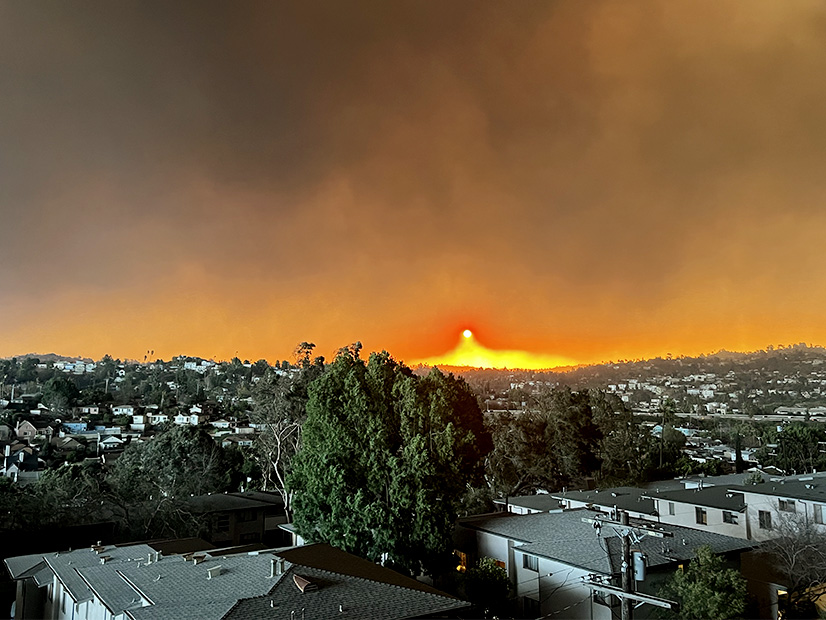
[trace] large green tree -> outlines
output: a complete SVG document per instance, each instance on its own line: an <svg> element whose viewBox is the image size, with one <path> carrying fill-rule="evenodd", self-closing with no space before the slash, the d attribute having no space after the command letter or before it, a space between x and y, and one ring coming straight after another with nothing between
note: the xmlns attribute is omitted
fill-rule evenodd
<svg viewBox="0 0 826 620"><path fill-rule="evenodd" d="M736 570L725 566L724 559L713 553L710 547L704 546L697 549L696 556L685 569L676 571L660 590L660 596L679 603L679 609L660 612L665 618L712 618L720 620L733 620L744 616L747 605L747 586L745 578Z"/></svg>
<svg viewBox="0 0 826 620"><path fill-rule="evenodd" d="M299 534L307 540L325 542L374 561L380 559L414 574L439 571L451 563L452 530L459 505L469 486L482 481L482 459L492 445L475 397L463 380L435 369L423 379L385 353L372 354L367 364L359 356L360 345L341 350L325 374L310 386L303 446L295 459L288 483L293 492L294 523Z"/></svg>

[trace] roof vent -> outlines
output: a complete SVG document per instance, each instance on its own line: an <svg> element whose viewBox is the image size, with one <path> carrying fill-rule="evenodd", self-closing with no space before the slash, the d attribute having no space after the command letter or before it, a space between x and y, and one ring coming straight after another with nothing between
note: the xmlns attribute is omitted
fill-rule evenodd
<svg viewBox="0 0 826 620"><path fill-rule="evenodd" d="M278 557L271 559L271 565L270 578L273 578L284 573L284 569L285 559Z"/></svg>
<svg viewBox="0 0 826 620"><path fill-rule="evenodd" d="M815 485L813 484L804 484L805 488L810 490L815 488Z"/></svg>
<svg viewBox="0 0 826 620"><path fill-rule="evenodd" d="M207 579L212 579L222 574L223 570L221 564L207 569Z"/></svg>
<svg viewBox="0 0 826 620"><path fill-rule="evenodd" d="M206 558L206 554L196 554L192 556L192 558L193 564L196 565L203 562Z"/></svg>
<svg viewBox="0 0 826 620"><path fill-rule="evenodd" d="M302 593L318 590L318 584L312 582L307 578L297 574L294 574L293 577L295 584Z"/></svg>
<svg viewBox="0 0 826 620"><path fill-rule="evenodd" d="M107 555L103 555L101 556L100 557L100 562L101 564L105 564L107 561L111 559L111 556Z"/></svg>

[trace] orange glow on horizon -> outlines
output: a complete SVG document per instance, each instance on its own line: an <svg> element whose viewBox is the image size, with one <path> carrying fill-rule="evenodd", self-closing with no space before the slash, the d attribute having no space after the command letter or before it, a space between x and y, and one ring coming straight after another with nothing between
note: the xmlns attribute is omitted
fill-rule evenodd
<svg viewBox="0 0 826 620"><path fill-rule="evenodd" d="M458 366L484 368L502 368L539 370L574 365L578 362L560 356L539 354L516 350L501 350L489 349L477 341L471 331L467 329L462 332L462 336L454 349L442 355L412 361L413 366L420 364L430 366Z"/></svg>

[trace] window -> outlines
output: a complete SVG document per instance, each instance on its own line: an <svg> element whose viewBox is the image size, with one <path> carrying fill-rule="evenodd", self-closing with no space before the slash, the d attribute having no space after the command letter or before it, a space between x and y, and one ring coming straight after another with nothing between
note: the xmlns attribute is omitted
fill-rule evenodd
<svg viewBox="0 0 826 620"><path fill-rule="evenodd" d="M252 510L249 510L236 513L236 520L239 522L247 522L256 521L258 517L257 511Z"/></svg>
<svg viewBox="0 0 826 620"><path fill-rule="evenodd" d="M497 567L505 569L506 567L506 566L505 562L500 560L496 560L495 563Z"/></svg>
<svg viewBox="0 0 826 620"><path fill-rule="evenodd" d="M737 524L737 516L735 513L728 511L723 511L723 522L730 524Z"/></svg>
<svg viewBox="0 0 826 620"><path fill-rule="evenodd" d="M531 617L535 617L541 614L541 606L539 601L528 597L523 597L523 611L525 616Z"/></svg>
<svg viewBox="0 0 826 620"><path fill-rule="evenodd" d="M771 513L767 511L759 511L758 517L760 529L768 530L772 530L771 517Z"/></svg>
<svg viewBox="0 0 826 620"><path fill-rule="evenodd" d="M779 510L784 512L788 512L795 513L796 509L795 500L785 500L781 499L779 502Z"/></svg>
<svg viewBox="0 0 826 620"><path fill-rule="evenodd" d="M814 515L814 519L815 523L822 524L824 523L823 516L823 505L818 504L814 504L813 507Z"/></svg>
<svg viewBox="0 0 826 620"><path fill-rule="evenodd" d="M467 569L468 561L467 554L459 550L455 550L454 553L458 561L457 571L463 572Z"/></svg>
<svg viewBox="0 0 826 620"><path fill-rule="evenodd" d="M669 502L668 505L668 514L672 516L675 515L675 506L674 502Z"/></svg>
<svg viewBox="0 0 826 620"><path fill-rule="evenodd" d="M534 571L539 572L539 566L538 557L534 556L523 554L523 568Z"/></svg>
<svg viewBox="0 0 826 620"><path fill-rule="evenodd" d="M699 507L695 507L696 523L706 525L707 523L707 512L705 508Z"/></svg>
<svg viewBox="0 0 826 620"><path fill-rule="evenodd" d="M215 532L229 532L230 528L230 519L228 514L221 514L216 517L215 524Z"/></svg>

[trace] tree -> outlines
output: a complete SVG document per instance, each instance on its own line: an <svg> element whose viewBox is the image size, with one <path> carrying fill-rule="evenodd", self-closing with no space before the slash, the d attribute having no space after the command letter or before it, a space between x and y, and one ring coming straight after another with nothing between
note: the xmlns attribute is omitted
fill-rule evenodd
<svg viewBox="0 0 826 620"><path fill-rule="evenodd" d="M409 368L394 361L386 352L371 355L368 364L359 358L360 345L341 350L326 372L310 386L303 446L294 461L287 485L295 494L293 502L295 530L307 540L327 543L371 560L381 559L412 574L436 574L451 564L452 530L459 505L468 487L482 481L482 459L492 446L475 397L463 380L434 369L426 378L416 377Z"/></svg>
<svg viewBox="0 0 826 620"><path fill-rule="evenodd" d="M151 442L128 445L106 479L125 526L134 534L143 536L156 535L180 536L191 533L196 526L185 501L190 497L233 489L233 482L230 462L223 450L203 428L189 426L174 428L159 434Z"/></svg>
<svg viewBox="0 0 826 620"><path fill-rule="evenodd" d="M302 439L302 427L305 419L309 384L324 372L324 358L310 359L315 344L303 342L296 347L295 356L298 365L285 374L269 371L257 385L253 394L254 404L250 420L263 426L262 432L257 435L254 447L254 455L262 474L264 490L275 489L282 497L286 513L291 516L292 494L286 484L287 476L291 469L292 460L300 448Z"/></svg>
<svg viewBox="0 0 826 620"><path fill-rule="evenodd" d="M826 464L826 458L820 451L820 443L826 441L826 432L814 424L794 421L777 430L768 431L766 439L772 446L766 445L757 452L755 456L762 464L775 466L786 472L804 473L823 468Z"/></svg>
<svg viewBox="0 0 826 620"><path fill-rule="evenodd" d="M506 570L497 564L495 559L488 557L479 559L476 566L466 571L464 579L464 589L467 600L471 602L474 607L482 611L484 616L500 614L507 612L511 590L511 583Z"/></svg>
<svg viewBox="0 0 826 620"><path fill-rule="evenodd" d="M812 524L799 516L778 511L773 514L773 526L775 537L763 543L758 552L768 559L780 582L786 586L786 594L780 602L785 618L817 618L814 603L822 594L822 584L826 582L826 537Z"/></svg>
<svg viewBox="0 0 826 620"><path fill-rule="evenodd" d="M47 381L43 389L43 402L51 408L51 410L60 413L64 413L71 407L77 403L80 392L75 384L72 380L61 377L55 377Z"/></svg>
<svg viewBox="0 0 826 620"><path fill-rule="evenodd" d="M684 570L677 570L660 590L660 596L678 602L680 606L678 610L663 610L662 615L667 618L712 618L722 620L742 618L747 606L747 582L736 569L726 568L723 558L713 553L709 545L697 548L696 555Z"/></svg>
<svg viewBox="0 0 826 620"><path fill-rule="evenodd" d="M495 450L489 455L487 466L488 482L494 491L504 495L513 495L541 489L556 490L568 485L583 483L585 478L599 472L602 461L600 457L603 432L596 423L590 395L587 391L575 392L567 388L546 390L532 398L526 411L501 415L490 423Z"/></svg>

